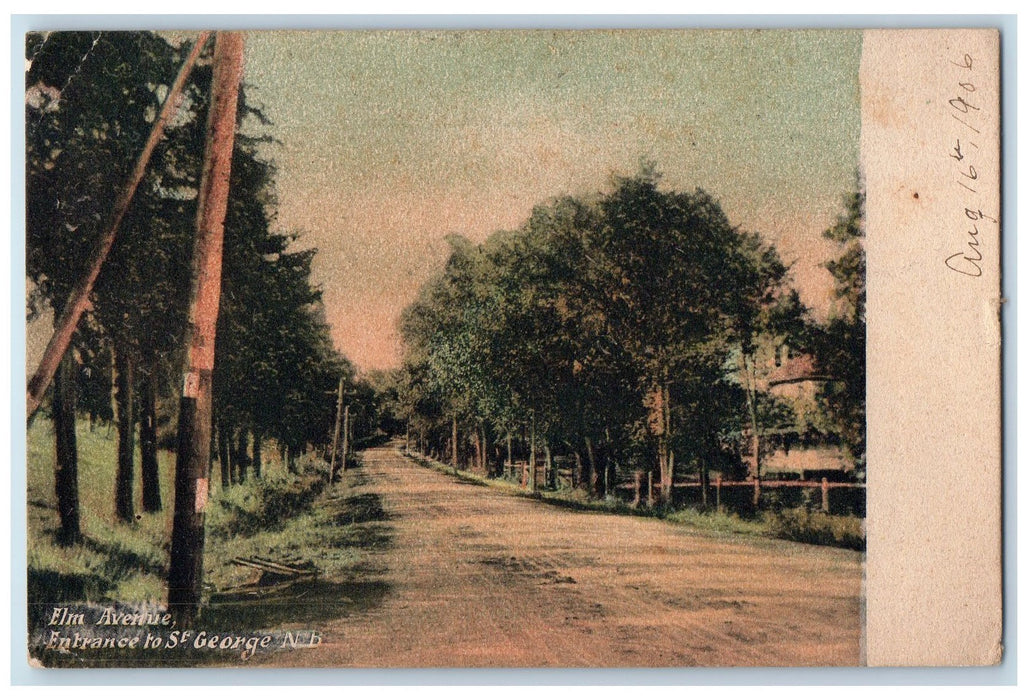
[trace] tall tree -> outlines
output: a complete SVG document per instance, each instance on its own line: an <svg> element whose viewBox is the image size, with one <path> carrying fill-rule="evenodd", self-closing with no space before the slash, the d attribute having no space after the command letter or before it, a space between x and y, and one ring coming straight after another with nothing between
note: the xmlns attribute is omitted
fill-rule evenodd
<svg viewBox="0 0 1028 700"><path fill-rule="evenodd" d="M56 312L83 309L91 290L94 311L85 322L105 334L112 328L122 329L117 355L127 376L134 351L132 322L112 313L115 300L132 296L132 289L116 288L114 294L103 290L102 271L97 279L97 262L103 259L119 224L152 207L158 198L153 185L161 180L154 162L146 167L147 150L155 146L158 158L169 150L168 140L159 142L159 125L170 119L173 100L166 100L182 54L162 39L150 33L59 32L46 35L34 34L27 36L26 110L27 180L27 271L34 284L34 298L43 299ZM132 406L123 404L118 414L128 420L120 422L120 477L116 490L116 505L120 518L132 519L131 485L121 479L131 479ZM74 410L58 413L55 420L74 419ZM130 396L133 387L122 385L119 396ZM69 434L67 426L56 425L58 435ZM138 198L130 193L145 178ZM111 212L103 204L115 202ZM60 390L71 388L66 380ZM162 101L170 108L161 112ZM70 492L57 498L72 498ZM74 454L62 450L68 459Z"/></svg>
<svg viewBox="0 0 1028 700"><path fill-rule="evenodd" d="M835 280L835 302L827 322L814 327L813 333L816 361L821 371L834 379L825 383L819 397L832 422L832 427L839 435L857 466L864 467L866 452L866 327L865 315L866 293L866 262L863 244L864 232L864 192L859 190L846 196L844 211L833 226L824 232L824 237L837 245L837 256L825 265Z"/></svg>
<svg viewBox="0 0 1028 700"><path fill-rule="evenodd" d="M660 190L656 173L650 167L634 177L616 178L611 193L587 199L564 197L536 208L527 223L517 231L497 233L479 247L459 237L451 237L452 254L440 274L426 285L400 323L407 348L405 370L409 407L442 445L444 424L452 430L458 419L472 433L477 455L492 435L515 438L531 462L537 451L568 450L576 457L576 482L600 493L616 478L616 465L657 470L664 499L669 496L676 457L706 474L710 464L720 463L727 426L737 426L744 400L730 380L731 356L738 357L793 299L785 288L786 271L773 248L756 235L733 228L715 200L700 189L690 194Z"/></svg>

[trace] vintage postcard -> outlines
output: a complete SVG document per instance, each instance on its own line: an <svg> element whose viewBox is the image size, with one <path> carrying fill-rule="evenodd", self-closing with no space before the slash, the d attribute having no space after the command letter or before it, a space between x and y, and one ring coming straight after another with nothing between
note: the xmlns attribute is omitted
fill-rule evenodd
<svg viewBox="0 0 1028 700"><path fill-rule="evenodd" d="M565 31L38 31L24 35L27 365L27 570L27 654L34 668L265 666L314 668L938 666L998 664L1002 658L999 37L998 30L669 30Z"/></svg>

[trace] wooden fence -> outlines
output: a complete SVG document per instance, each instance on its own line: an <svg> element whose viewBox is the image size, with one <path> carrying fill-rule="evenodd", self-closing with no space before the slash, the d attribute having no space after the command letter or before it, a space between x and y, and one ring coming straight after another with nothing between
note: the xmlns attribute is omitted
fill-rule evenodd
<svg viewBox="0 0 1028 700"><path fill-rule="evenodd" d="M865 485L861 483L839 482L830 482L826 477L818 481L770 480L752 479L740 481L727 481L718 476L711 480L707 488L713 490L715 506L720 510L723 506L723 490L730 488L743 488L752 489L752 503L755 508L759 507L762 490L778 489L811 489L820 491L820 509L827 513L831 509L830 491L837 489L864 489ZM660 484L653 481L653 472L644 473L636 470L633 475L633 481L619 484L615 488L631 493L631 506L640 507L645 493L646 506L651 506L655 503L654 488L660 489ZM676 489L704 489L704 484L698 481L672 482L671 487L672 492Z"/></svg>
<svg viewBox="0 0 1028 700"><path fill-rule="evenodd" d="M831 512L831 491L841 489L865 489L864 483L836 482L823 478L819 481L803 480L772 480L750 479L738 481L724 480L718 475L707 484L708 493L712 492L715 506L720 510L726 505L724 495L727 489L737 489L744 488L752 490L752 506L759 509L762 492L783 489L808 489L820 491L820 509L826 513ZM534 475L526 460L504 463L504 474L506 478L519 481L521 487L526 489L557 488L562 485L573 487L573 469L554 466L549 468L544 464L536 463ZM632 481L615 484L612 490L627 494L626 500L636 509L644 503L650 508L657 502L654 491L660 491L661 483L654 481L653 472L634 471ZM675 491L703 490L704 485L701 481L681 481L671 483L672 502Z"/></svg>

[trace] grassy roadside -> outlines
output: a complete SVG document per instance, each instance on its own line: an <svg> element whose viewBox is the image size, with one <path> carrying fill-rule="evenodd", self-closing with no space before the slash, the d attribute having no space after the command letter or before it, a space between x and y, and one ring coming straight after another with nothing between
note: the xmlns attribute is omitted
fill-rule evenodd
<svg viewBox="0 0 1028 700"><path fill-rule="evenodd" d="M534 499L568 508L646 517L656 517L701 532L717 534L746 535L787 540L863 551L865 547L864 523L860 517L828 515L817 512L809 513L803 508L786 509L779 513L761 512L757 518L747 518L728 512L690 508L672 510L642 506L634 508L617 498L598 499L581 490L567 490L530 492L507 480L484 477L461 471L455 472L452 467L419 455L407 455L413 462L466 482L497 489L520 497Z"/></svg>
<svg viewBox="0 0 1028 700"><path fill-rule="evenodd" d="M58 602L106 603L110 602L162 606L165 600L173 505L173 454L163 451L158 454L163 510L157 513L139 513L134 524L118 523L113 515L117 432L103 427L91 432L85 422L78 425L80 504L84 541L68 548L55 543L58 522L54 492L54 440L51 424L40 417L28 433L27 496L27 557L30 624ZM338 496L359 483L359 471L348 471L342 483L328 487L326 463L310 458L299 460L298 474L290 474L274 457L264 463L264 477L223 490L215 478L208 508L205 554L205 586L209 597L253 581L254 570L231 564L235 557L304 558L320 570L319 579L336 582L352 579L352 572L360 565L370 537L342 513L353 504ZM141 503L141 488L137 473L135 503ZM381 535L370 539L381 545Z"/></svg>

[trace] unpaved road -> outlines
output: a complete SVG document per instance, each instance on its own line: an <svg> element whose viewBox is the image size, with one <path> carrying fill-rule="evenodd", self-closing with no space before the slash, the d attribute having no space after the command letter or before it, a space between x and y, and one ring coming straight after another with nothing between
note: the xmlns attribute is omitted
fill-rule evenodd
<svg viewBox="0 0 1028 700"><path fill-rule="evenodd" d="M464 482L407 461L389 446L365 452L366 484L354 492L379 494L392 532L392 545L372 555L371 571L389 588L381 603L320 625L323 641L319 648L293 651L289 664L341 667L528 667L790 665L857 665L860 661L862 555L850 551L753 538L701 534L654 519L569 510ZM268 661L279 665L285 660L274 654Z"/></svg>

